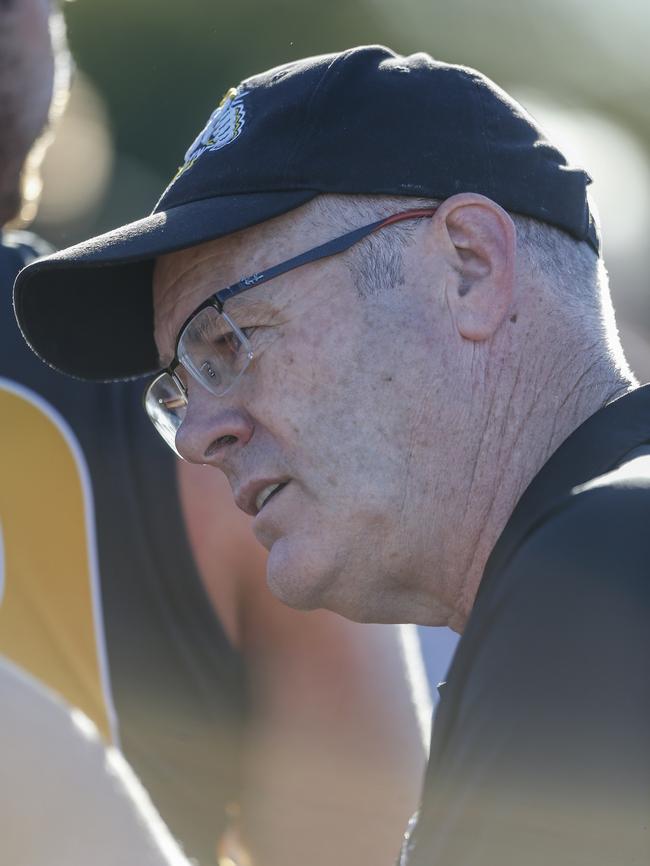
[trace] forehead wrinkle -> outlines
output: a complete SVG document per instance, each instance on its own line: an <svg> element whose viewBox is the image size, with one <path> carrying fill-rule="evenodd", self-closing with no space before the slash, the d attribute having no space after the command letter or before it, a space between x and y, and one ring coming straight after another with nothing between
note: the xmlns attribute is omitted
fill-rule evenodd
<svg viewBox="0 0 650 866"><path fill-rule="evenodd" d="M155 273L167 276L165 272L170 271L173 278L170 286L175 285L182 276L191 274L205 262L214 259L216 266L227 266L228 262L241 258L246 262L250 262L240 271L235 271L234 266L230 276L222 280L224 288L247 276L257 273L272 264L272 254L265 250L260 249L260 242L250 243L253 239L245 237L253 231L249 229L199 244L193 247L160 256L156 262ZM242 247L251 246L244 258L242 254ZM262 267L258 262L260 258L266 261Z"/></svg>
<svg viewBox="0 0 650 866"><path fill-rule="evenodd" d="M248 298L244 295L225 300L224 308L225 312L233 316L237 317L240 313L244 313L248 316L270 316L276 313L278 309L276 305L268 298Z"/></svg>
<svg viewBox="0 0 650 866"><path fill-rule="evenodd" d="M218 247L223 245L224 238L219 238L189 247L161 255L157 259L156 264L156 268L165 270L186 269L188 263L194 261L194 264L198 264L202 261L218 255Z"/></svg>
<svg viewBox="0 0 650 866"><path fill-rule="evenodd" d="M182 287L186 280L191 279L199 268L200 269L211 256L204 256L192 264L188 267L181 267L178 264L178 271L169 281L163 280L163 284L160 291L165 299L169 293L178 288L179 283ZM157 262L154 274L154 286L159 285L160 275ZM204 283L202 273L199 283ZM164 263L161 269L164 275ZM199 284L196 289L200 288Z"/></svg>
<svg viewBox="0 0 650 866"><path fill-rule="evenodd" d="M210 290L205 297L224 289L244 278L263 269L258 267L254 270L250 268L244 273L236 275L233 267L231 276L221 279L213 278L211 273L202 272L204 267L208 262L213 270L227 267L227 262L235 257L214 248L218 244L223 246L224 241L232 241L230 237L207 242L198 246L159 257L156 261L154 272L154 293L163 301L167 301L168 295L181 287L179 294L183 292L185 282L190 280L199 272L197 287L190 287L193 295L208 283ZM236 253L240 243L234 243Z"/></svg>
<svg viewBox="0 0 650 866"><path fill-rule="evenodd" d="M271 298L269 292L256 296L248 293L255 290L254 288L226 300L226 304L229 311L245 310L249 313L263 313L276 312L278 308ZM162 297L166 300L167 296L180 286L182 290L176 294L182 294L185 281L191 279L195 272L205 260L205 258L181 272L169 283L162 289ZM226 288L232 284L217 286L216 279L206 294L197 301L196 307L209 297ZM202 273L197 285L192 287L192 295L206 287L206 281ZM267 285L259 286L259 291L263 291ZM280 280L273 280L268 282L276 283Z"/></svg>

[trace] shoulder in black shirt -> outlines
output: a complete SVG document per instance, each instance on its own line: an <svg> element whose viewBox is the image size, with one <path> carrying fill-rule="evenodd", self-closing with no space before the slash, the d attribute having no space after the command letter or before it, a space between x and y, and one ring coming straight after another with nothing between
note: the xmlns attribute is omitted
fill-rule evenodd
<svg viewBox="0 0 650 866"><path fill-rule="evenodd" d="M650 863L650 389L646 387L627 395L589 418L556 452L524 494L489 559L473 611L455 657L437 714L423 802L408 861L411 866L605 866Z"/></svg>

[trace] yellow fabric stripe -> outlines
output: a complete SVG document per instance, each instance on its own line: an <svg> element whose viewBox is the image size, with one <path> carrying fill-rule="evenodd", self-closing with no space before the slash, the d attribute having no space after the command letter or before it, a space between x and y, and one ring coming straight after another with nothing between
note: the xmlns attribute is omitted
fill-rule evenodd
<svg viewBox="0 0 650 866"><path fill-rule="evenodd" d="M94 544L94 525L89 527L81 473L74 454L64 434L43 409L23 396L0 387L0 416L3 422L0 455L0 518L4 547L4 593L0 607L0 651L91 717L108 742L111 738L110 703L103 687L94 615L90 544Z"/></svg>

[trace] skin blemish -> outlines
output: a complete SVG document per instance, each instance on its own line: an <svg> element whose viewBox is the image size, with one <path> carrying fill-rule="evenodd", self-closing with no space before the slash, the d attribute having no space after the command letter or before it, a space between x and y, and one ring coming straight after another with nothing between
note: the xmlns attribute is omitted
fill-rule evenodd
<svg viewBox="0 0 650 866"><path fill-rule="evenodd" d="M510 322L512 323L516 323L517 321L517 314L513 314L510 318Z"/></svg>

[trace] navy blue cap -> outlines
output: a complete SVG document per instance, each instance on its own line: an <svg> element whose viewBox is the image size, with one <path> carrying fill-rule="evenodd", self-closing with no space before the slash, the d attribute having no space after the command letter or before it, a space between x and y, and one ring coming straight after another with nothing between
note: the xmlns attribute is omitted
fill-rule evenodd
<svg viewBox="0 0 650 866"><path fill-rule="evenodd" d="M16 314L26 340L41 358L57 369L82 378L108 380L132 377L153 371L159 366L153 336L151 277L155 257L240 230L292 210L321 193L397 195L444 199L462 191L484 194L509 211L542 220L599 249L598 233L587 202L588 174L568 164L522 107L486 77L471 69L439 62L424 53L403 57L382 46L370 46L296 61L249 78L228 92L186 154L183 163L150 216L42 259L23 270L17 279L14 296Z"/></svg>

